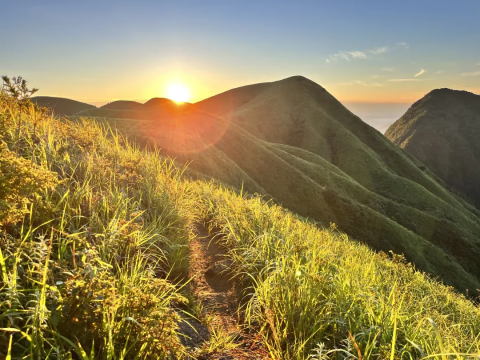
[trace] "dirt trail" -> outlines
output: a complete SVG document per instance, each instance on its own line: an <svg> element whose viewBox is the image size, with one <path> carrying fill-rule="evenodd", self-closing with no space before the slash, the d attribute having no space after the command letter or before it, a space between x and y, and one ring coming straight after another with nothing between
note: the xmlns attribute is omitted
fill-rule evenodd
<svg viewBox="0 0 480 360"><path fill-rule="evenodd" d="M225 349L219 349L208 354L199 356L198 359L214 359L219 360L242 359L266 359L270 357L262 345L256 341L255 334L247 333L241 323L241 315L238 310L238 300L236 286L229 273L231 262L225 255L225 251L215 242L202 225L197 225L198 237L190 244L190 272L189 276L194 279L190 282L190 288L195 297L196 301L201 303L208 318L208 327L195 321L189 321L196 331L186 324L180 324L181 331L190 338L184 339L182 343L191 348L200 348L208 346L208 342L213 343L213 330L223 338L232 336L229 348Z"/></svg>

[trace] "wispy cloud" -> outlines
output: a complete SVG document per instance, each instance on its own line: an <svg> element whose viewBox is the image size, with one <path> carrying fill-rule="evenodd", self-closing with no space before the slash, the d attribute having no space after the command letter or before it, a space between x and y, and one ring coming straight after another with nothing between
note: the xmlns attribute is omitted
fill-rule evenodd
<svg viewBox="0 0 480 360"><path fill-rule="evenodd" d="M444 73L444 71L442 70L435 72L434 75Z"/></svg>
<svg viewBox="0 0 480 360"><path fill-rule="evenodd" d="M476 76L480 76L480 71L475 71L477 72L462 73L461 76L469 76L467 77Z"/></svg>
<svg viewBox="0 0 480 360"><path fill-rule="evenodd" d="M343 60L350 61L356 59L365 59L368 57L367 56L364 52L360 51L341 51L341 52L334 54L330 55L326 60L327 62L334 61Z"/></svg>
<svg viewBox="0 0 480 360"><path fill-rule="evenodd" d="M400 78L402 79L390 79L387 81L394 82L408 82L412 81L414 82L419 81L423 81L419 79L409 78L402 78L404 79Z"/></svg>
<svg viewBox="0 0 480 360"><path fill-rule="evenodd" d="M360 85L368 87L381 87L384 85L382 84L377 82L369 83L359 80L354 80L356 81L344 82L338 83L335 85L340 86L347 86Z"/></svg>
<svg viewBox="0 0 480 360"><path fill-rule="evenodd" d="M350 61L357 59L372 59L388 52L397 48L404 48L404 49L408 48L408 44L404 42L400 42L392 46L383 46L377 47L372 49L364 50L341 51L337 53L329 55L325 62L333 62L341 60Z"/></svg>
<svg viewBox="0 0 480 360"><path fill-rule="evenodd" d="M377 55L382 54L388 52L389 50L388 46L382 46L384 47L379 47L368 51L372 54L375 55Z"/></svg>
<svg viewBox="0 0 480 360"><path fill-rule="evenodd" d="M367 83L360 80L357 80L353 82L357 83L356 84L368 87L381 87L384 85L382 84L377 82L371 83Z"/></svg>
<svg viewBox="0 0 480 360"><path fill-rule="evenodd" d="M416 77L420 76L425 73L425 70L423 69L421 70L416 74L413 76Z"/></svg>
<svg viewBox="0 0 480 360"><path fill-rule="evenodd" d="M384 85L380 83L376 82L372 83L365 83L361 84L364 86L371 87L383 87Z"/></svg>
<svg viewBox="0 0 480 360"><path fill-rule="evenodd" d="M394 68L384 67L381 69L382 71L393 72L395 69Z"/></svg>

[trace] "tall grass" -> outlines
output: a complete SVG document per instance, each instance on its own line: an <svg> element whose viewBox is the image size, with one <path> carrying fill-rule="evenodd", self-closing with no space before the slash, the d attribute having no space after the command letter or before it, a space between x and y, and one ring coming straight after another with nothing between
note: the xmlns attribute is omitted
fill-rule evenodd
<svg viewBox="0 0 480 360"><path fill-rule="evenodd" d="M257 341L264 341L274 359L480 359L480 311L469 301L405 263L400 255L377 254L333 228L324 229L259 198L236 193L211 182L193 181L181 178L183 170L154 151L141 151L108 127L87 119L74 122L36 116L34 106L27 111L17 108L3 92L0 103L0 140L2 155L0 163L0 272L0 353L13 358L116 359L167 359L187 357L187 351L179 342L177 323L185 301L183 284L188 280L188 248L195 222L201 221L227 250L234 263L233 272L243 286L245 320L252 331L258 332ZM221 340L218 334L211 334L213 339Z"/></svg>
<svg viewBox="0 0 480 360"><path fill-rule="evenodd" d="M81 358L109 359L126 358L161 358L180 357L185 352L177 337L178 306L185 300L171 280L187 275L188 244L192 217L189 212L188 184L180 181L181 171L174 166L172 160L163 160L155 153L142 153L108 128L92 122L73 123L46 117L40 124L32 124L32 114L14 109L5 101L0 104L2 159L0 169L5 193L16 196L2 196L0 209L3 213L0 237L0 265L2 282L0 288L0 328L9 344L0 339L0 352L13 354L18 357L41 358L71 358L74 351Z"/></svg>
<svg viewBox="0 0 480 360"><path fill-rule="evenodd" d="M265 203L257 197L243 197L225 189L208 187L203 190L203 215L212 233L217 234L236 264L235 275L251 286L248 302L245 309L249 323L261 333L273 356L282 359L480 359L480 310L462 296L405 263L402 256L394 255L392 259L382 253L375 253L362 244L350 240L332 225L332 229L321 229L274 205Z"/></svg>

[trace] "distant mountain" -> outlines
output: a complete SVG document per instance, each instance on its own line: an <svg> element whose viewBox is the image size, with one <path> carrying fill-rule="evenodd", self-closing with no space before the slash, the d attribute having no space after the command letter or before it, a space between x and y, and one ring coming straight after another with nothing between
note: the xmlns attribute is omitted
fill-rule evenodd
<svg viewBox="0 0 480 360"><path fill-rule="evenodd" d="M116 101L105 105L99 108L89 109L84 110L71 115L77 116L86 117L114 118L135 119L151 120L161 119L167 116L188 112L192 110L190 103L178 103L166 98L154 98L149 100L144 104L132 101Z"/></svg>
<svg viewBox="0 0 480 360"><path fill-rule="evenodd" d="M37 96L30 99L39 106L51 108L55 114L68 116L73 115L81 111L92 109L96 109L96 107L92 105L85 103L65 98L44 96Z"/></svg>
<svg viewBox="0 0 480 360"><path fill-rule="evenodd" d="M143 104L133 101L120 100L118 101L114 101L104 105L99 108L106 109L117 109L130 110L134 110L142 108Z"/></svg>
<svg viewBox="0 0 480 360"><path fill-rule="evenodd" d="M187 107L185 112L164 112L155 119L141 119L133 123L125 118L112 119L108 121L129 136L148 146L154 144L184 163L190 162L188 173L193 176L214 178L226 184L262 194L304 216L318 221L326 226L333 222L354 238L363 240L375 249L405 254L406 258L421 269L437 276L461 290L480 288L480 214L474 207L448 191L434 174L348 110L321 86L303 77L297 76L275 82L252 85L231 90Z"/></svg>
<svg viewBox="0 0 480 360"><path fill-rule="evenodd" d="M447 89L438 89L432 91L423 98L415 103L401 118L389 127L385 134L391 141L405 150L424 164L447 184L462 193L480 209L480 96L464 91L458 91Z"/></svg>
<svg viewBox="0 0 480 360"><path fill-rule="evenodd" d="M143 104L144 109L151 108L155 108L165 106L169 107L172 106L181 106L190 105L190 103L186 102L181 103L177 103L174 101L170 99L166 98L152 98Z"/></svg>

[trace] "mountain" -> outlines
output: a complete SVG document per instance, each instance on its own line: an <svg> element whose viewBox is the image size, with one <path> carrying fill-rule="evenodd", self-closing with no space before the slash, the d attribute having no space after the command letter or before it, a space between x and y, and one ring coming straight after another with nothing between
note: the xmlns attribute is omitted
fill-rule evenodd
<svg viewBox="0 0 480 360"><path fill-rule="evenodd" d="M168 145L168 150L195 160L187 170L177 167L173 159L131 143L101 122L85 118L72 121L46 116L40 123L34 113L25 114L17 99L6 92L0 92L0 231L0 358L151 359L266 359L291 360L355 358L374 359L477 358L480 353L480 308L470 300L411 266L398 254L389 257L362 244L361 230L382 231L371 246L398 249L418 246L418 253L434 266L444 262L461 287L469 275L441 247L428 243L427 236L417 236L383 215L391 206L400 217L413 211L367 189L333 163L307 150L283 144L266 142L231 121L200 109L155 120L109 119L121 127L128 138L137 130L149 148L153 142ZM228 180L263 193L264 197L223 186L217 181L194 180L192 166L226 175ZM271 202L267 191L302 211L311 212L327 226L321 227ZM286 80L268 86L301 91L309 89L307 80ZM327 223L335 219L358 236L356 242ZM460 216L466 216L462 203L445 195ZM408 192L416 183L398 182ZM375 201L383 202L384 209L371 207ZM425 198L422 205L441 205ZM366 156L375 157L374 152L357 156L357 161ZM22 119L21 132L13 119ZM439 208L438 213L447 212L450 205ZM308 127L316 122L304 119ZM369 242L375 238L365 232Z"/></svg>
<svg viewBox="0 0 480 360"><path fill-rule="evenodd" d="M99 108L88 109L78 112L72 115L79 117L119 118L131 119L156 120L171 116L176 116L180 114L187 113L192 110L192 104L186 102L184 103L177 103L169 99L163 98L154 98L149 100L144 104L139 103L132 101L116 101L105 105Z"/></svg>
<svg viewBox="0 0 480 360"><path fill-rule="evenodd" d="M377 250L402 254L419 268L443 279L447 284L454 285L461 290L478 288L480 284L480 225L479 212L472 206L446 189L441 180L422 165L348 110L321 86L301 76L296 76L279 81L247 86L225 92L190 106L188 112L167 114L160 118L132 122L125 119L108 119L111 123L130 137L147 146L154 144L168 154L175 156L179 162L190 163L187 172L193 176L212 178L234 187L260 193L295 212L327 226L332 222L352 237L361 240Z"/></svg>
<svg viewBox="0 0 480 360"><path fill-rule="evenodd" d="M423 98L412 105L402 117L388 128L385 134L387 138L423 163L448 185L463 194L480 209L480 96L464 91L459 91L448 89L438 89L432 91Z"/></svg>
<svg viewBox="0 0 480 360"><path fill-rule="evenodd" d="M119 101L114 101L109 103L102 106L100 107L103 109L116 109L133 110L141 108L144 105L138 102L125 100L117 100Z"/></svg>
<svg viewBox="0 0 480 360"><path fill-rule="evenodd" d="M52 109L56 115L61 115L70 116L75 114L81 111L92 109L96 109L96 107L92 105L77 101L65 98L44 96L37 96L30 99L35 103L42 107L47 107Z"/></svg>

